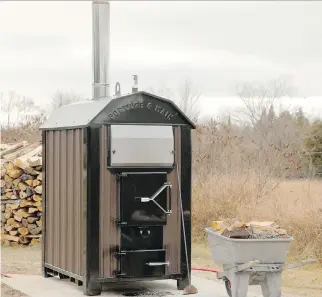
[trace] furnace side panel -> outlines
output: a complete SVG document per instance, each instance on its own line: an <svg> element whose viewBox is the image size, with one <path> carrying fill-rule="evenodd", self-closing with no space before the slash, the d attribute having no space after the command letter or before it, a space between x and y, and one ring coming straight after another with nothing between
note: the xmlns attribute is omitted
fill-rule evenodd
<svg viewBox="0 0 322 297"><path fill-rule="evenodd" d="M46 166L45 205L46 227L44 254L46 267L54 269L56 268L80 276L84 276L84 268L83 253L85 241L84 234L84 203L83 199L84 189L84 180L85 176L84 169L84 133L83 129L68 130L46 131Z"/></svg>
<svg viewBox="0 0 322 297"><path fill-rule="evenodd" d="M180 127L175 127L174 130L175 159L175 167L168 175L168 181L172 184L171 195L172 193L171 206L172 214L168 216L168 220L167 225L164 226L164 233L163 237L164 245L166 252L166 261L170 261L170 265L166 269L166 275L179 274L181 271L180 267L181 259L181 226L179 190L177 178L177 172L176 166L178 163L179 171L181 173L181 132Z"/></svg>
<svg viewBox="0 0 322 297"><path fill-rule="evenodd" d="M120 233L118 228L115 223L117 219L117 181L115 176L107 169L108 147L108 143L109 139L108 134L108 126L102 126L100 133L100 205L100 277L114 277L113 271L117 269L117 261L111 250L120 245Z"/></svg>

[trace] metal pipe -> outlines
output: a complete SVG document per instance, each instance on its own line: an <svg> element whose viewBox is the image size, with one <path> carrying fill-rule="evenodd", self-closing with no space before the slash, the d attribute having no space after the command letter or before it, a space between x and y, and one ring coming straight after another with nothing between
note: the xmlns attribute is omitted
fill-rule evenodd
<svg viewBox="0 0 322 297"><path fill-rule="evenodd" d="M100 0L94 0L92 3L92 11L93 33L93 99L98 100L106 98L106 99L110 97L109 88L109 65L110 55L109 56L110 49L110 5L108 1Z"/></svg>

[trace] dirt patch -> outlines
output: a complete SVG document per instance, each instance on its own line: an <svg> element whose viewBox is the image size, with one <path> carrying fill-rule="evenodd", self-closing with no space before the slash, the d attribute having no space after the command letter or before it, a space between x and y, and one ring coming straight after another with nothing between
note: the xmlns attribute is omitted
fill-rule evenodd
<svg viewBox="0 0 322 297"><path fill-rule="evenodd" d="M31 274L33 275L41 273L41 249L40 245L33 247L20 247L16 248L8 247L1 247L1 274ZM28 297L23 293L13 289L5 284L1 283L1 296L6 297Z"/></svg>
<svg viewBox="0 0 322 297"><path fill-rule="evenodd" d="M13 289L5 284L1 283L1 296L6 297L28 297L28 296L21 292Z"/></svg>

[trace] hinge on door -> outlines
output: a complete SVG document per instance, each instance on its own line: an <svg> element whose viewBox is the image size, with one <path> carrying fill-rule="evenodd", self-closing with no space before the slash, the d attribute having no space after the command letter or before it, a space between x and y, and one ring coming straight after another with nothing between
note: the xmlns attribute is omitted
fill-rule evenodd
<svg viewBox="0 0 322 297"><path fill-rule="evenodd" d="M114 270L113 273L116 277L120 277L127 276L127 274L123 273L120 272L122 271Z"/></svg>
<svg viewBox="0 0 322 297"><path fill-rule="evenodd" d="M120 259L121 257L126 255L126 252L121 252L123 251L119 252L115 252L114 255L115 258Z"/></svg>
<svg viewBox="0 0 322 297"><path fill-rule="evenodd" d="M122 221L118 219L117 221L116 219L116 224L118 227L127 226L127 222Z"/></svg>

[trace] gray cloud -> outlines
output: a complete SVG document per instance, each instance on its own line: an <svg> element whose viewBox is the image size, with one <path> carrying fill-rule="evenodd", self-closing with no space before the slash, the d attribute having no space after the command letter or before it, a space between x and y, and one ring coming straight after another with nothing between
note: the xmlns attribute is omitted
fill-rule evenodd
<svg viewBox="0 0 322 297"><path fill-rule="evenodd" d="M190 77L206 96L234 96L235 84L243 80L263 80L287 74L291 76L301 96L322 95L322 33L321 2L212 2L160 2L154 1L130 2L112 2L111 3L111 86L117 81L121 81L122 91L128 92L131 85L131 74L138 73L141 88L155 87L163 83L174 88L186 77ZM91 2L18 2L12 1L1 4L0 17L0 66L1 88L5 90L12 88L21 93L25 92L39 100L50 100L52 94L58 88L67 90L72 89L90 98L92 77L91 60Z"/></svg>

